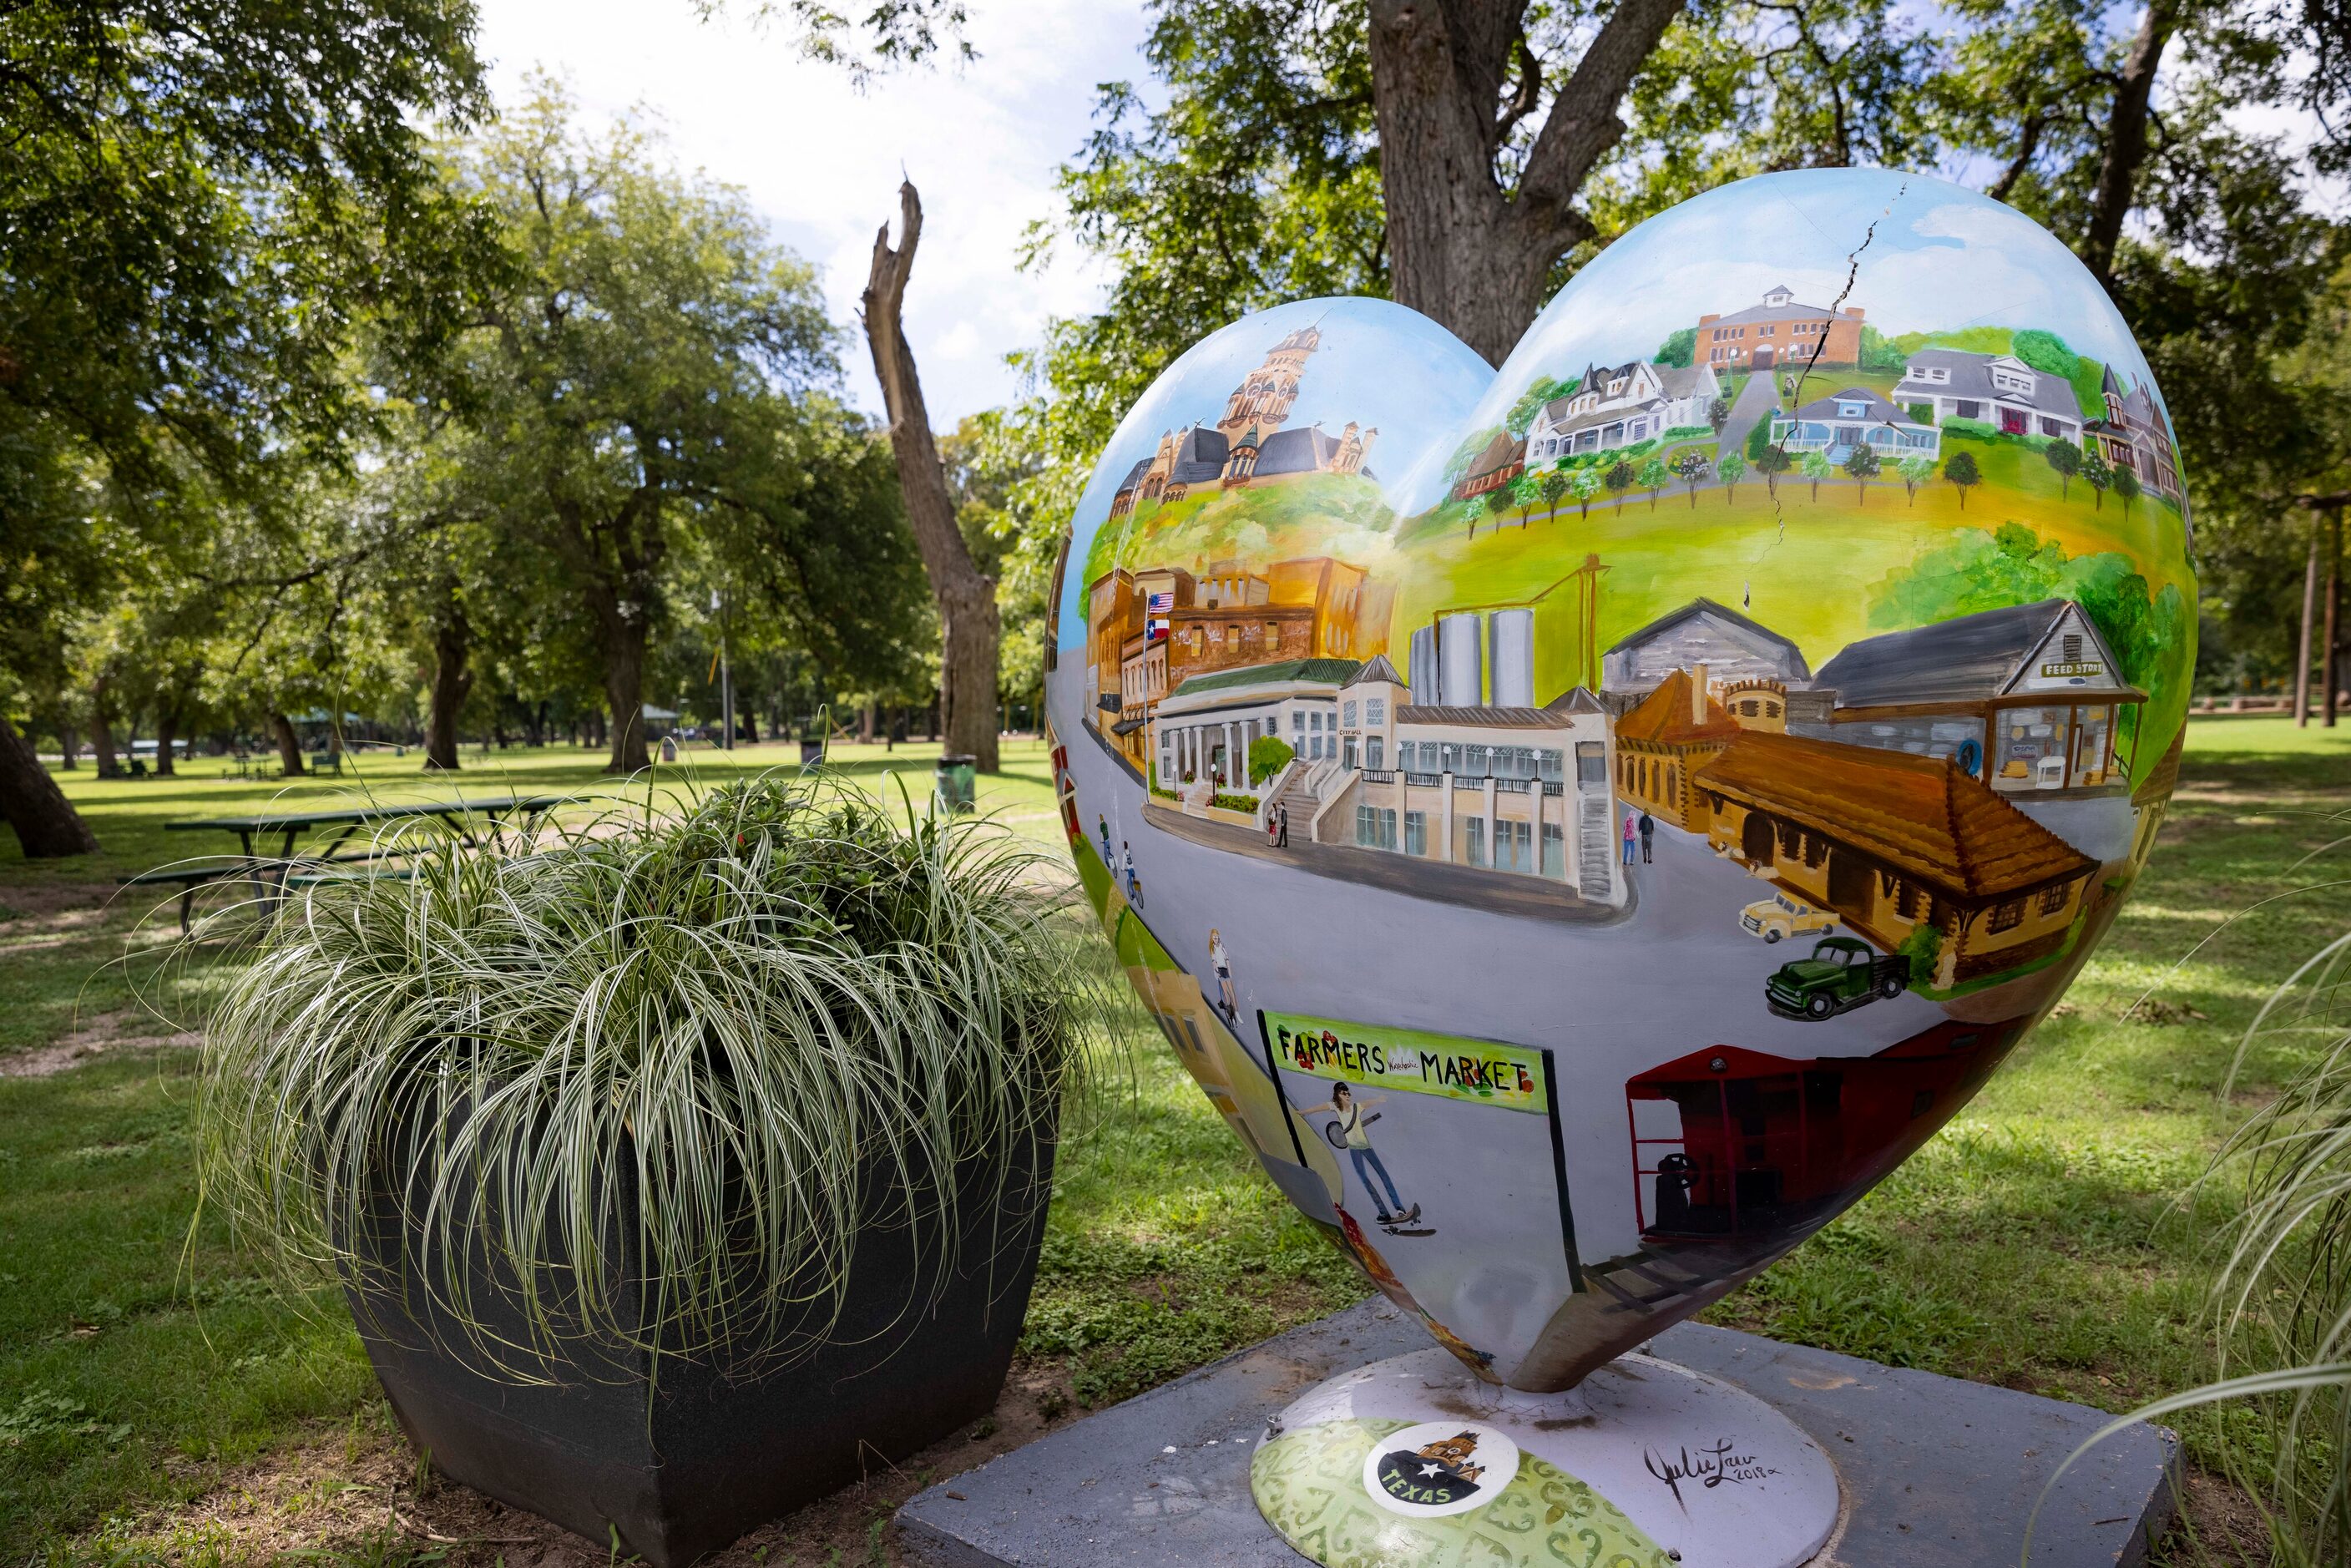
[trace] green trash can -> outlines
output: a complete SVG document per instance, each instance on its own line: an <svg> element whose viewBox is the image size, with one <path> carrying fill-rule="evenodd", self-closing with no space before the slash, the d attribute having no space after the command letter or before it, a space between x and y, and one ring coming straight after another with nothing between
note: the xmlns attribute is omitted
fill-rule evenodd
<svg viewBox="0 0 2351 1568"><path fill-rule="evenodd" d="M940 758L935 771L935 802L938 810L965 815L975 810L976 757L949 755Z"/></svg>
<svg viewBox="0 0 2351 1568"><path fill-rule="evenodd" d="M824 762L826 741L820 737L813 737L804 735L799 741L799 755L800 766L804 770L819 767Z"/></svg>

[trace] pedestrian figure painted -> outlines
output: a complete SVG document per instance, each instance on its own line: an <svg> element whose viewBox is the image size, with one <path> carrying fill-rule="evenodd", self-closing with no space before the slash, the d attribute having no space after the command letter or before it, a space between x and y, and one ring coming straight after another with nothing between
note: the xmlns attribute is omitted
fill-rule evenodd
<svg viewBox="0 0 2351 1568"><path fill-rule="evenodd" d="M1624 816L1622 827L1622 856L1623 863L1629 866L1634 862L1635 849L1640 836L1635 813L1628 810Z"/></svg>
<svg viewBox="0 0 2351 1568"><path fill-rule="evenodd" d="M1277 825L1276 847L1285 849L1289 847L1290 838L1290 824L1286 804L1277 804L1274 814Z"/></svg>
<svg viewBox="0 0 2351 1568"><path fill-rule="evenodd" d="M1637 824L1641 852L1642 863L1652 863L1652 842L1656 824L1651 815L1644 809L1639 817Z"/></svg>
<svg viewBox="0 0 2351 1568"><path fill-rule="evenodd" d="M1237 999L1232 981L1228 954L1219 930L1211 927L1208 939L1208 956L1218 983L1219 994L1218 1007L1228 1021L1237 1023Z"/></svg>

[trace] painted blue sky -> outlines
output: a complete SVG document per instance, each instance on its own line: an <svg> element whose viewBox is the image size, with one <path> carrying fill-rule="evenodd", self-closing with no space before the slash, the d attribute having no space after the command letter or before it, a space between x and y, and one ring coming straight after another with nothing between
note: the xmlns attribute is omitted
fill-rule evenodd
<svg viewBox="0 0 2351 1568"><path fill-rule="evenodd" d="M1416 312L1384 300L1332 298L1295 302L1246 317L1197 343L1167 370L1123 420L1074 512L1071 559L1082 561L1106 516L1116 487L1134 463L1154 453L1163 432L1218 419L1235 385L1293 329L1319 322L1322 345L1307 364L1285 429L1321 424L1334 435L1352 421L1380 432L1368 455L1368 468L1384 483L1444 462L1495 374L1478 355L1440 326ZM1084 636L1079 584L1066 583L1059 632L1065 644Z"/></svg>

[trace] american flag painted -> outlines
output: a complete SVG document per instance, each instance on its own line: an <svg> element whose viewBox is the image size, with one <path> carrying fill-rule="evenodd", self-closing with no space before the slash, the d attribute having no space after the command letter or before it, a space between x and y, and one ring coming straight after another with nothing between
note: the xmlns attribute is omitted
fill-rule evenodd
<svg viewBox="0 0 2351 1568"><path fill-rule="evenodd" d="M1172 591L1151 592L1146 596L1146 641L1157 641L1166 637L1169 630L1169 617L1174 607L1174 594Z"/></svg>

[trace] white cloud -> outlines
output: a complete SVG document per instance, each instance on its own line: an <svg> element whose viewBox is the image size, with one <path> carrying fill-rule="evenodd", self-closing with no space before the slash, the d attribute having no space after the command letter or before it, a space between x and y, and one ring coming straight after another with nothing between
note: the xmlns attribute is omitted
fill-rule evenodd
<svg viewBox="0 0 2351 1568"><path fill-rule="evenodd" d="M1971 246L2034 245L2046 238L2046 232L2034 221L2008 208L1986 201L1945 203L1932 207L1911 223L1911 231L1921 237L1955 239Z"/></svg>
<svg viewBox="0 0 2351 1568"><path fill-rule="evenodd" d="M512 101L535 66L564 73L589 115L607 116L643 107L657 114L677 162L743 188L784 242L823 269L826 301L836 320L852 329L876 227L895 215L902 167L923 193L926 224L907 303L907 321L934 419L941 424L1009 398L1015 387L1001 356L1036 342L1046 319L1095 308L1102 282L1095 270L1069 256L1040 275L1017 270L1018 249L1029 223L1058 213L1052 174L1086 135L1097 81L1139 76L1140 10L1079 0L1022 0L1020 6L975 6L976 64L882 77L862 96L837 69L800 59L783 35L732 18L703 23L686 0L484 0L480 40L498 100ZM842 356L852 399L872 410L881 403L862 341L850 341Z"/></svg>

